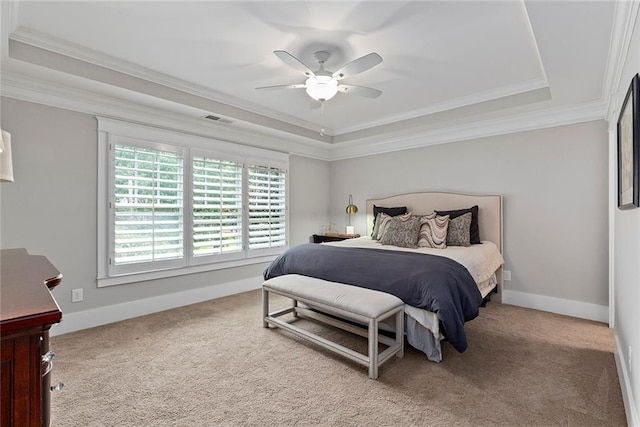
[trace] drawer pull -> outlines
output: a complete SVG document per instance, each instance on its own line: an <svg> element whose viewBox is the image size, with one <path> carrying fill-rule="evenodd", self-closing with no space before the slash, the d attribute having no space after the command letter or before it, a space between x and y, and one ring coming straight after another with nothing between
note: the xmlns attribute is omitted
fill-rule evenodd
<svg viewBox="0 0 640 427"><path fill-rule="evenodd" d="M45 363L52 363L52 362L55 357L55 353L51 351L49 351L43 355L42 356L42 362Z"/></svg>
<svg viewBox="0 0 640 427"><path fill-rule="evenodd" d="M52 386L50 386L50 390L53 392L54 391L60 391L64 387L64 383L62 382L58 382L58 383Z"/></svg>
<svg viewBox="0 0 640 427"><path fill-rule="evenodd" d="M49 351L43 355L42 356L41 361L42 359L42 363L46 363L47 365L46 369L42 375L43 377L50 373L53 368L53 360L55 357L55 353L51 352L53 351Z"/></svg>

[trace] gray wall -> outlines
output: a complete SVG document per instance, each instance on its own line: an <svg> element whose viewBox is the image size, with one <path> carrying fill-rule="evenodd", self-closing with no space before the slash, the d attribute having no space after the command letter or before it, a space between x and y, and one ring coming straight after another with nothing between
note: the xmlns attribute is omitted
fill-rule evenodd
<svg viewBox="0 0 640 427"><path fill-rule="evenodd" d="M30 253L46 255L64 275L63 282L53 292L64 313L70 313L145 298L252 278L260 276L267 264L260 264L151 281L101 288L96 285L97 261L97 122L93 116L2 97L1 123L12 135L12 142L15 183L0 183L0 248L25 247ZM304 242L327 221L329 198L329 167L327 162L292 156L290 160L290 194L291 230L290 239L292 244ZM84 288L84 302L71 304L71 289Z"/></svg>
<svg viewBox="0 0 640 427"><path fill-rule="evenodd" d="M291 156L289 172L290 206L289 212L290 220L290 241L291 245L309 242L311 239L311 235L319 233L321 229L329 220L330 186L330 167L329 162L298 156Z"/></svg>
<svg viewBox="0 0 640 427"><path fill-rule="evenodd" d="M614 291L613 298L615 335L619 350L618 357L623 366L624 381L623 392L630 389L629 404L627 408L627 419L635 425L640 424L640 415L638 411L640 407L640 285L640 209L621 210L613 208L614 246L613 250L614 260ZM633 75L640 72L640 15L637 15L633 34L617 91L617 109L612 125L612 151L617 154L615 126L619 112ZM614 160L612 166L613 172L611 178L616 183L613 187L617 198L617 179ZM630 420L630 416L636 417Z"/></svg>
<svg viewBox="0 0 640 427"><path fill-rule="evenodd" d="M364 200L406 192L423 191L449 191L502 194L504 203L504 253L507 269L512 271L512 281L505 283L505 289L608 306L608 139L606 121L586 123L414 149L385 154L332 162L331 218L342 228L346 222L345 210L349 193L353 194L355 203L362 210L352 220L357 232L365 232Z"/></svg>
<svg viewBox="0 0 640 427"><path fill-rule="evenodd" d="M502 194L504 198L504 228L505 260L514 280L506 283L506 289L603 305L608 305L607 224L607 135L605 121L581 124L422 148L328 163L294 155L290 160L290 244L304 243L331 219L341 229L347 221L344 211L350 192L361 211L351 219L358 232L364 232L364 203L366 199L413 191L436 190ZM47 255L65 275L64 282L53 292L66 313L260 276L265 264L256 265L98 289L96 285L96 226L97 142L96 119L88 115L2 97L2 124L13 136L15 183L0 183L0 206L1 248L26 247L33 253ZM70 304L70 289L85 288L84 303Z"/></svg>

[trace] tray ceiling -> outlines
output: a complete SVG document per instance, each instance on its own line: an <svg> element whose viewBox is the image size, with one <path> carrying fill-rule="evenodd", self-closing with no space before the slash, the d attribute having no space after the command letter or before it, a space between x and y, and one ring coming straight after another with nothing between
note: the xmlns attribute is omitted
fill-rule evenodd
<svg viewBox="0 0 640 427"><path fill-rule="evenodd" d="M254 126L271 128L322 142L337 144L379 135L394 135L469 123L481 119L576 106L602 101L615 7L615 2L580 1L570 2L534 1L472 1L240 2L207 1L191 2L85 2L29 1L3 5L3 35L2 74L26 76L196 117L211 114ZM344 82L373 87L384 92L377 100L339 93L321 107L301 90L256 92L255 87L304 82L304 77L271 53L278 48L289 52L310 65L316 64L313 54L320 49L332 53L325 68L334 71L355 58L375 51L383 57L383 63Z"/></svg>

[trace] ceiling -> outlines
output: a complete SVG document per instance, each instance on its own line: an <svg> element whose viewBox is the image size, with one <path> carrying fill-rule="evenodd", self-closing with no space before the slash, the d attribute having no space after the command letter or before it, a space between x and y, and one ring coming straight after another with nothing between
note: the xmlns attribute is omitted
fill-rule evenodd
<svg viewBox="0 0 640 427"><path fill-rule="evenodd" d="M87 2L27 1L2 3L2 74L5 85L19 77L78 90L199 119L208 114L224 118L233 126L269 129L309 141L332 145L396 138L500 118L545 113L555 116L580 110L588 117L604 115L605 85L616 3L609 1L448 1L313 1L279 2L169 1ZM372 87L384 92L377 100L340 92L320 108L320 103L309 98L303 89L258 92L255 87L304 82L305 76L273 55L273 50L285 50L315 69L314 51L323 50L331 54L324 67L332 71L361 56L377 51L384 62L343 82Z"/></svg>

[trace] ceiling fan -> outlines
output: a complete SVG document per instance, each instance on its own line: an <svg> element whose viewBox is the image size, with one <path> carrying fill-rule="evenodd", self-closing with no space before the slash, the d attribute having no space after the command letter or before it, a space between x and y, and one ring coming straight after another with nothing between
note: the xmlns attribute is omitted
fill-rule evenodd
<svg viewBox="0 0 640 427"><path fill-rule="evenodd" d="M304 88L310 97L321 102L331 99L338 92L353 94L370 98L378 98L382 92L373 88L341 83L341 79L352 77L373 67L382 62L382 57L376 53L367 54L350 62L335 72L325 70L324 65L331 55L325 51L317 51L314 55L319 64L319 68L314 72L299 59L284 50L277 50L273 53L284 62L295 69L303 73L307 78L306 82L299 84L280 85L255 88L259 90L298 89Z"/></svg>

